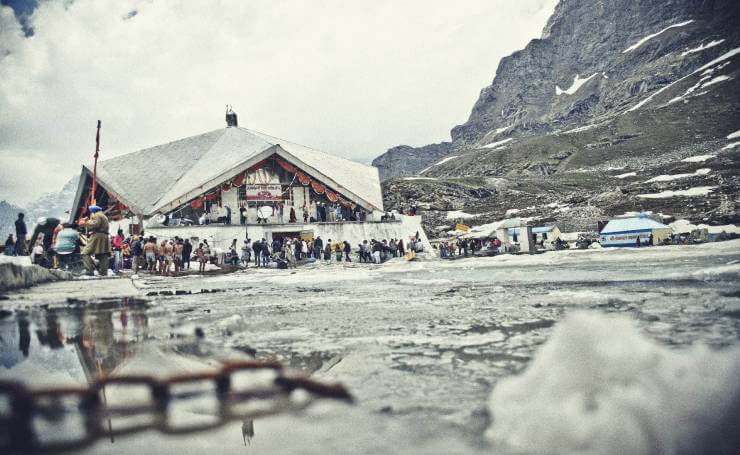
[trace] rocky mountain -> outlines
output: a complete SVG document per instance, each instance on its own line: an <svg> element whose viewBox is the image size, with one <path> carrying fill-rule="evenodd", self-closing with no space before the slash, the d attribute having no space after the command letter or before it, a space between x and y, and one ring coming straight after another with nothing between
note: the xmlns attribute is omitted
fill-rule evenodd
<svg viewBox="0 0 740 455"><path fill-rule="evenodd" d="M40 217L53 217L66 220L70 217L68 212L71 208L73 203L77 188L79 177L75 176L66 183L59 192L53 192L45 193L29 204L26 209L28 213L27 216L29 220L34 222Z"/></svg>
<svg viewBox="0 0 740 455"><path fill-rule="evenodd" d="M0 243L4 244L9 234L13 234L15 238L15 230L14 223L17 218L18 213L24 212L24 209L4 200L0 202Z"/></svg>
<svg viewBox="0 0 740 455"><path fill-rule="evenodd" d="M740 110L740 2L728 0L676 0L659 2L626 0L594 1L560 0L540 39L532 40L525 48L501 60L493 83L482 90L467 122L452 129L452 143L447 158L415 156L425 179L384 181L388 205L416 203L431 210L465 209L474 214L502 216L509 210L551 220L564 207L594 206L603 211L605 217L626 211L651 210L705 222L737 222L738 162Z"/></svg>
<svg viewBox="0 0 740 455"><path fill-rule="evenodd" d="M59 192L54 192L44 193L35 200L28 204L26 208L22 208L6 201L0 201L0 236L3 244L9 234L15 234L14 223L19 212L24 212L27 226L30 235L38 217L55 217L66 221L69 217L68 211L71 209L77 187L78 179L77 175L66 183Z"/></svg>
<svg viewBox="0 0 740 455"><path fill-rule="evenodd" d="M378 168L381 181L391 177L416 175L425 169L431 163L433 163L449 154L451 147L451 142L443 142L420 147L414 147L402 145L391 148L387 152L373 160L372 165Z"/></svg>

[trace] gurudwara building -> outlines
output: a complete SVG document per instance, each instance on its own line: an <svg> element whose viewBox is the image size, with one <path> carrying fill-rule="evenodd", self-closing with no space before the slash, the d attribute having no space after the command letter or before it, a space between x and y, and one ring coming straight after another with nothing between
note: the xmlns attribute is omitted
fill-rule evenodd
<svg viewBox="0 0 740 455"><path fill-rule="evenodd" d="M127 235L145 231L145 236L190 238L194 243L206 239L215 248L227 248L234 240L293 237L347 240L355 249L362 240L400 238L405 240L418 234L429 252L429 245L418 216L386 216L377 168L345 159L239 126L236 114L230 111L226 115L227 127L101 161L97 164L95 200L110 216L112 233L122 228ZM83 165L70 221L77 220L86 214L86 205L92 190L93 170Z"/></svg>

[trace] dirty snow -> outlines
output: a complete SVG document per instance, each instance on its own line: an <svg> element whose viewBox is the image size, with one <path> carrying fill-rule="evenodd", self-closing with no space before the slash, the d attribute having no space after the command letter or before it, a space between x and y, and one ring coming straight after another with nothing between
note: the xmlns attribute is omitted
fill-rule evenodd
<svg viewBox="0 0 740 455"><path fill-rule="evenodd" d="M645 183L662 182L669 181L686 178L698 175L706 175L710 173L711 169L707 168L699 169L693 173L678 174L668 175L662 175L654 177L644 182Z"/></svg>
<svg viewBox="0 0 740 455"><path fill-rule="evenodd" d="M634 176L638 175L637 174L636 172L627 172L629 173L625 173L615 176L615 177L619 179L622 179Z"/></svg>
<svg viewBox="0 0 740 455"><path fill-rule="evenodd" d="M434 165L434 166L438 166L443 164L458 157L458 155L454 155L456 156L450 156L443 159L435 164Z"/></svg>
<svg viewBox="0 0 740 455"><path fill-rule="evenodd" d="M508 138L503 140L494 142L483 146L482 148L490 148L492 149L500 146L509 142L513 140L513 138Z"/></svg>
<svg viewBox="0 0 740 455"><path fill-rule="evenodd" d="M725 425L733 426L733 397L737 396L737 378L740 373L740 348L736 347L722 351L712 351L701 345L680 350L664 347L645 337L627 316L575 311L557 325L551 337L536 353L533 361L522 374L502 379L495 387L488 402L493 422L486 435L495 442L518 453L654 453L658 447L665 453L689 453L706 449L702 442L713 429Z"/></svg>
<svg viewBox="0 0 740 455"><path fill-rule="evenodd" d="M727 136L727 139L734 139L740 137L740 130L739 130L732 133Z"/></svg>
<svg viewBox="0 0 740 455"><path fill-rule="evenodd" d="M740 145L740 142L733 142L735 143L731 143L723 147L723 150L730 149L731 149L739 145Z"/></svg>
<svg viewBox="0 0 740 455"><path fill-rule="evenodd" d="M724 39L720 40L716 40L708 42L710 43L703 44L698 47L682 52L681 55L683 57L687 55L705 50L720 44L726 40Z"/></svg>
<svg viewBox="0 0 740 455"><path fill-rule="evenodd" d="M693 22L693 19L685 22L680 23L669 26L656 33L647 36L643 38L631 46L625 49L622 53L627 53L638 48L643 44L653 38L658 36L663 33L672 28L681 27L689 24Z"/></svg>
<svg viewBox="0 0 740 455"><path fill-rule="evenodd" d="M680 160L683 162L692 162L694 163L699 162L703 162L712 158L716 156L714 155L698 155L696 156L690 157Z"/></svg>
<svg viewBox="0 0 740 455"><path fill-rule="evenodd" d="M567 90L563 90L556 84L556 96L559 96L563 94L572 95L576 93L581 86L598 74L599 73L595 73L590 76L584 79L580 79L578 73L574 78L573 84Z"/></svg>
<svg viewBox="0 0 740 455"><path fill-rule="evenodd" d="M716 186L699 186L701 187L696 187L685 190L678 190L674 191L670 190L664 191L658 193L642 194L637 195L639 198L652 199L665 198L683 196L689 197L700 196L706 196L716 188Z"/></svg>

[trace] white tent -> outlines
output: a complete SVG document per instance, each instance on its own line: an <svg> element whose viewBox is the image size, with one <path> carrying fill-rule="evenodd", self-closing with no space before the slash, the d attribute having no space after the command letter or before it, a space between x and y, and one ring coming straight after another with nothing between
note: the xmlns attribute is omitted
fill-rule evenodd
<svg viewBox="0 0 740 455"><path fill-rule="evenodd" d="M626 247L637 246L637 240L639 237L641 245L648 245L652 235L652 244L657 244L672 234L671 227L650 218L644 214L634 217L610 220L600 233L600 242L603 247Z"/></svg>

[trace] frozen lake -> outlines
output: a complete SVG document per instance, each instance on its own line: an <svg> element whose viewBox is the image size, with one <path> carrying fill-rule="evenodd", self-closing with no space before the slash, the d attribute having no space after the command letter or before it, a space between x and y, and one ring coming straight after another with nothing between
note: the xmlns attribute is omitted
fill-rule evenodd
<svg viewBox="0 0 740 455"><path fill-rule="evenodd" d="M9 312L1 321L3 378L15 378L37 385L81 384L95 367L109 373L151 370L163 374L209 368L215 359L245 357L274 358L325 381L343 383L357 399L354 405L319 401L302 413L278 415L254 421L255 436L245 449L240 422L190 436L174 437L148 431L111 442L101 439L89 450L98 453L166 452L198 453L215 448L221 453L402 453L691 453L702 447L721 452L736 444L740 389L740 240L699 246L552 252L534 256L504 256L453 261L392 261L383 265L347 264L315 264L295 270L251 270L213 277L165 278L143 275L134 279L98 280L55 283L12 294L0 304ZM191 336L202 329L202 342Z"/></svg>

